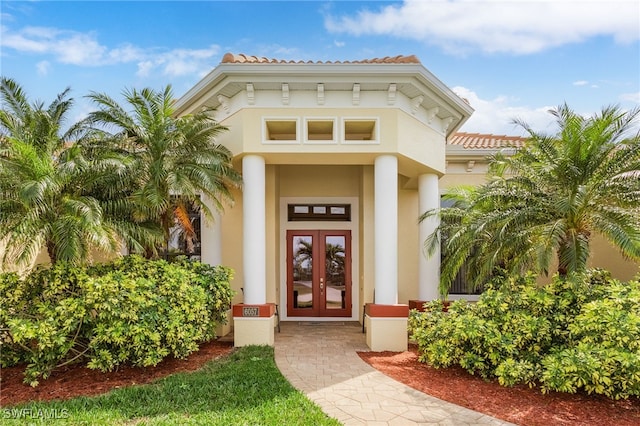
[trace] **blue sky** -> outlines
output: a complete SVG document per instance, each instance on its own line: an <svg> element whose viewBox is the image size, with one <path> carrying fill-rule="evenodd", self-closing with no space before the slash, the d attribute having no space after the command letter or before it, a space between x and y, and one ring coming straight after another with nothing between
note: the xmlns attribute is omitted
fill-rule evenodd
<svg viewBox="0 0 640 426"><path fill-rule="evenodd" d="M225 52L242 53L280 59L313 61L358 60L378 57L415 54L423 65L470 103L477 110L461 131L517 135L523 132L510 122L515 117L526 121L539 130L554 131L547 110L564 102L582 114L592 114L606 105L617 104L626 109L640 106L640 3L636 0L518 0L486 1L433 0L381 1L257 1L253 2L191 1L0 1L0 69L3 76L16 79L32 98L49 103L57 93L70 86L77 105L72 119L79 119L93 107L83 96L91 91L104 92L118 98L124 88L161 88L170 83L176 96L181 96L220 61Z"/></svg>

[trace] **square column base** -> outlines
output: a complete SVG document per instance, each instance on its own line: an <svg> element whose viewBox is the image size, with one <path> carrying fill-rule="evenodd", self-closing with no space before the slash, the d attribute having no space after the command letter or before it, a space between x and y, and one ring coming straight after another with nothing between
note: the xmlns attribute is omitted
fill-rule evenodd
<svg viewBox="0 0 640 426"><path fill-rule="evenodd" d="M232 324L232 312L230 308L226 313L225 317L226 319L226 323L221 323L217 325L216 330L216 337L221 337L225 336L231 332Z"/></svg>
<svg viewBox="0 0 640 426"><path fill-rule="evenodd" d="M251 305L240 304L233 306L234 336L234 347L240 347L250 345L263 345L274 346L275 311L275 304Z"/></svg>
<svg viewBox="0 0 640 426"><path fill-rule="evenodd" d="M408 305L387 305L367 304L365 307L365 314L366 342L370 349L375 352L384 351L402 352L408 350L408 317L409 309Z"/></svg>

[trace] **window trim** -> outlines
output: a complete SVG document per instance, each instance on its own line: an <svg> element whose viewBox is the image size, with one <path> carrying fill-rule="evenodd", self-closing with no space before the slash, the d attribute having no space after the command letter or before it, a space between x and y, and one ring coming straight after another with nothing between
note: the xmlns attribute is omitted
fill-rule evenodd
<svg viewBox="0 0 640 426"><path fill-rule="evenodd" d="M343 144L350 145L376 145L380 144L380 121L378 117L364 117L361 116L357 117L341 117L341 140ZM347 125L348 122L374 122L373 136L371 140L348 140L346 135Z"/></svg>
<svg viewBox="0 0 640 426"><path fill-rule="evenodd" d="M300 117L288 116L269 116L265 117L262 117L262 129L261 127L262 136L261 134L263 144L278 145L291 145L300 144L301 138L301 132ZM291 140L287 139L277 139L273 140L269 139L268 122L294 122L296 127L295 134L295 139Z"/></svg>
<svg viewBox="0 0 640 426"><path fill-rule="evenodd" d="M322 145L324 144L333 145L338 143L338 121L336 117L319 117L314 116L310 117L304 117L304 134L303 143L308 144ZM332 122L332 139L309 139L309 122Z"/></svg>

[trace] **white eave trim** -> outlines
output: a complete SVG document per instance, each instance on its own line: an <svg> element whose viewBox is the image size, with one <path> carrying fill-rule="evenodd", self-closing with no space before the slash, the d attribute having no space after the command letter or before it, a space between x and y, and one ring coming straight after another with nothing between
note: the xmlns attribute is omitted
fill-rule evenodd
<svg viewBox="0 0 640 426"><path fill-rule="evenodd" d="M447 160L453 160L464 161L471 159L485 158L500 152L504 153L506 155L512 155L516 152L514 148L485 148L481 149L473 148L467 148L457 145L446 145L445 151Z"/></svg>
<svg viewBox="0 0 640 426"><path fill-rule="evenodd" d="M275 78L283 82L291 78L291 80L312 78L317 82L324 77L350 77L361 82L374 80L387 81L413 78L427 89L435 94L450 108L460 115L452 118L457 122L454 126L447 130L447 134L454 132L470 117L474 110L468 104L421 64L381 64L357 63L221 63L176 101L175 110L177 114L183 113L188 106L196 102L199 96L203 96L210 90L228 79L235 82L254 83L266 78L270 80Z"/></svg>

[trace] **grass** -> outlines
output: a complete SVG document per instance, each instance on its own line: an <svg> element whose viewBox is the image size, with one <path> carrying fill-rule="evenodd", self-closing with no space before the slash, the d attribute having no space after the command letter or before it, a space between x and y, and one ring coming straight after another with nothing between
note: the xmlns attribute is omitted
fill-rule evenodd
<svg viewBox="0 0 640 426"><path fill-rule="evenodd" d="M146 385L118 389L97 397L82 397L64 401L28 403L0 410L0 424L50 424L52 419L33 420L39 414L43 417L54 416L67 418L55 420L55 424L84 425L311 425L340 425L337 421L324 414L320 408L291 386L276 367L272 348L263 346L249 346L237 350L227 357L212 361L196 372L176 374ZM14 419L22 412L22 419Z"/></svg>

